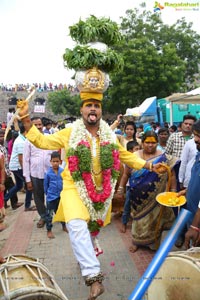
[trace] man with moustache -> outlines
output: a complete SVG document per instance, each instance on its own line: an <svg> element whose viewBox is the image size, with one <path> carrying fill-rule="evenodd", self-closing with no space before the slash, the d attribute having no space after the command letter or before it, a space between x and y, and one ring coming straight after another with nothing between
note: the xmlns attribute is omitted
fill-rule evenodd
<svg viewBox="0 0 200 300"><path fill-rule="evenodd" d="M27 103L22 107L19 114L27 132L27 139L38 148L55 150L64 148L67 154L65 168L62 174L63 180L63 188L59 205L54 221L65 222L68 230L71 243L75 257L79 263L82 275L84 277L86 285L90 286L89 300L94 300L105 291L102 282L104 278L100 268L100 263L96 256L97 254L92 241L93 233L98 234L100 226L104 226L111 215L110 212L112 197L115 189L117 178L112 175L118 173L120 164L119 159L124 163L135 169L145 168L157 172L164 172L161 169L161 164L152 164L127 151L121 146L112 130L106 122L102 120L102 106L103 92L80 92L80 97L82 101L80 111L82 118L75 121L71 127L63 129L51 135L42 135L32 123L29 117Z"/></svg>
<svg viewBox="0 0 200 300"><path fill-rule="evenodd" d="M166 153L166 154L171 155L179 159L180 159L183 147L188 140L193 138L192 131L192 126L196 120L196 117L192 115L184 115L181 129L182 128L181 132L176 132L170 135L170 136L167 142Z"/></svg>
<svg viewBox="0 0 200 300"><path fill-rule="evenodd" d="M197 152L194 163L191 170L191 178L188 185L188 188L180 192L179 192L178 196L186 194L187 202L186 208L192 213L191 217L187 224L189 229L188 230L186 234L185 246L189 247L189 240L190 238L196 240L195 238L196 236L197 230L192 227L199 227L200 223L200 219L198 222L198 217L199 215L200 217L198 206L200 206L200 119L193 124L192 129L195 143L197 148ZM191 226L194 216L195 216L195 220L195 225L191 227ZM197 212L197 216L196 217L195 215Z"/></svg>

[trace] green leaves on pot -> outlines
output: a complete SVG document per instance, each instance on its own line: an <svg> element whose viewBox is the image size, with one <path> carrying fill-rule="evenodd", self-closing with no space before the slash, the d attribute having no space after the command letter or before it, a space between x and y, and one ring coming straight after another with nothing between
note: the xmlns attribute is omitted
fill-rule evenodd
<svg viewBox="0 0 200 300"><path fill-rule="evenodd" d="M70 33L71 38L78 43L82 44L86 44L92 42L101 42L107 44L108 46L116 44L122 40L122 36L119 30L117 23L109 19L104 17L99 19L92 15L91 16L88 20L87 18L85 22L81 20L76 24L72 26L69 27Z"/></svg>
<svg viewBox="0 0 200 300"><path fill-rule="evenodd" d="M96 49L91 48L87 46L81 46L77 45L73 50L71 50L67 48L63 56L64 64L67 68L76 70L77 71L81 69L89 69L93 67L96 67L107 73L111 72L120 71L123 69L123 65L124 65L123 59L120 54L119 54L115 51L109 48L106 52L102 52Z"/></svg>

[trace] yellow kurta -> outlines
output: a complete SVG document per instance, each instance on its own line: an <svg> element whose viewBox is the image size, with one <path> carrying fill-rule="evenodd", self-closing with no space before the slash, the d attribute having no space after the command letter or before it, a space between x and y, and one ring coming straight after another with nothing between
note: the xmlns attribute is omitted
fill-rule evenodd
<svg viewBox="0 0 200 300"><path fill-rule="evenodd" d="M77 189L71 176L70 172L68 168L68 162L66 158L66 166L62 174L63 180L63 189L61 193L61 198L59 206L54 221L61 221L68 222L74 219L81 219L89 221L90 217L88 211L86 207L83 203L78 193ZM37 147L43 149L56 150L64 148L67 154L69 146L69 140L72 128L66 128L55 133L51 135L44 135L38 131L34 124L29 131L26 136L29 141ZM134 153L130 153L123 148L117 140L119 148L119 154L121 162L128 165L130 167L136 169L141 169L145 165L146 161L142 159L137 157ZM108 219L103 223L108 223L109 221Z"/></svg>

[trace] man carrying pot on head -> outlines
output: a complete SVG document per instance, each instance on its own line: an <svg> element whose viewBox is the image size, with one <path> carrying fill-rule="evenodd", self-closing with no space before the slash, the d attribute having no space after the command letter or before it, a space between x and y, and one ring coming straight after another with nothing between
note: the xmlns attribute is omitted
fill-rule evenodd
<svg viewBox="0 0 200 300"><path fill-rule="evenodd" d="M82 118L75 121L71 127L63 129L51 135L44 135L37 130L30 120L28 109L28 103L25 101L21 107L19 114L27 132L26 138L37 147L43 149L55 150L64 148L67 154L66 165L62 175L63 179L63 189L61 193L61 200L54 221L65 222L68 230L71 243L75 256L80 266L82 275L85 279L86 285L90 286L89 300L95 299L104 292L104 288L102 284L104 277L101 271L100 264L96 256L95 250L92 241L91 236L96 236L102 226L109 222L110 214L111 202L119 172L120 160L132 168L138 169L145 168L157 172L163 172L161 164L157 164L153 165L125 150L118 142L115 135L106 122L102 120L102 102L103 94L98 86L95 92L81 92L80 95L82 102L80 110ZM98 77L99 71L95 74Z"/></svg>

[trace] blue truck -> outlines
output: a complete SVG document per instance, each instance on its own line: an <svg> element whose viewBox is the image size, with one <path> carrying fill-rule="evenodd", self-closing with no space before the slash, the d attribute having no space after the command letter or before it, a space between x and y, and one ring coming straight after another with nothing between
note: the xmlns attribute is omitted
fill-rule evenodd
<svg viewBox="0 0 200 300"><path fill-rule="evenodd" d="M140 105L140 106L134 108L128 109L126 111L125 117L132 116L133 116L135 121L136 121L137 125L144 124L142 125L149 124L152 122L159 122L162 127L165 122L170 123L170 107L169 102L165 98L159 99L158 100L156 96L154 96L144 100ZM184 115L189 114L194 115L198 120L200 117L200 104L175 104L174 102L173 107L173 124L178 125L182 120Z"/></svg>

